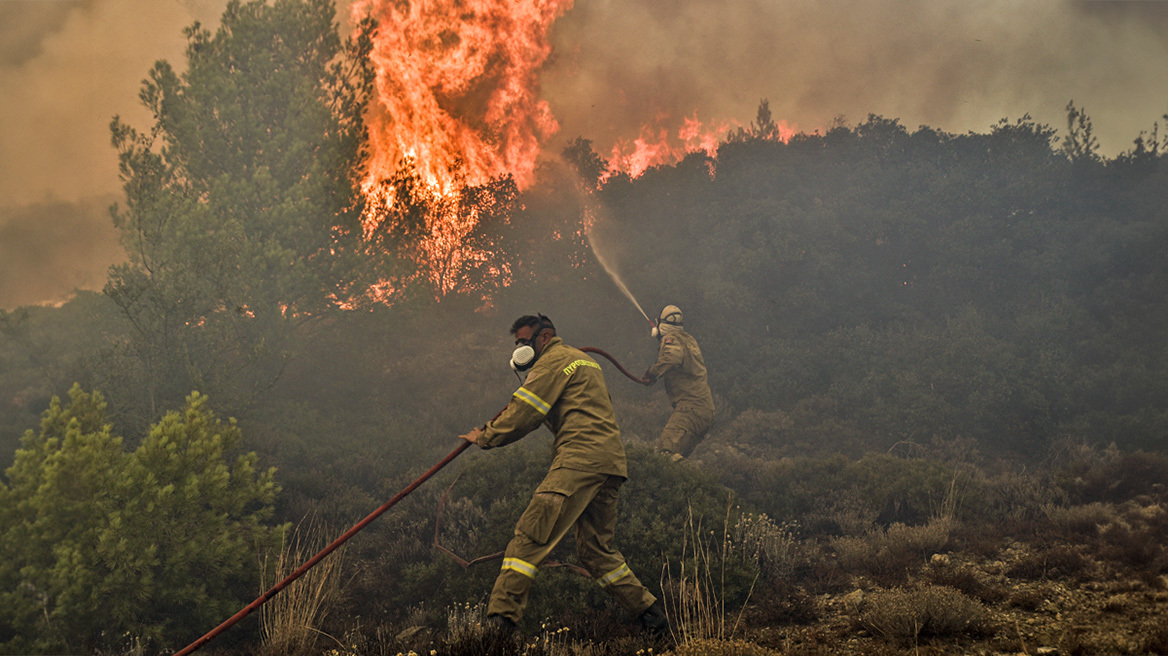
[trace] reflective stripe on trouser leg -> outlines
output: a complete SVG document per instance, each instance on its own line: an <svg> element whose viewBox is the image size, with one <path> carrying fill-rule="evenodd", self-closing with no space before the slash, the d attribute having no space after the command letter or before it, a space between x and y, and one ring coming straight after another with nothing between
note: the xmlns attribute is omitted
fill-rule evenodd
<svg viewBox="0 0 1168 656"><path fill-rule="evenodd" d="M578 554L581 564L590 571L593 577L627 612L636 615L648 608L656 599L640 581L628 566L622 554L613 547L619 491L623 479L615 476L609 478L576 522Z"/></svg>
<svg viewBox="0 0 1168 656"><path fill-rule="evenodd" d="M513 537L506 548L504 564L494 585L488 604L488 614L498 614L517 622L521 621L535 571L575 523L608 476L584 472L559 469L550 472L533 496L532 503L520 519ZM558 505L545 503L538 497L549 493L559 494L564 497ZM557 514L554 518L534 517L527 513L539 509ZM542 522L550 518L550 528ZM524 529L538 535L525 534Z"/></svg>
<svg viewBox="0 0 1168 656"><path fill-rule="evenodd" d="M504 558L501 570L512 570L525 575L530 578L535 579L537 572L537 566L517 558Z"/></svg>
<svg viewBox="0 0 1168 656"><path fill-rule="evenodd" d="M602 587L606 587L616 582L622 578L632 573L627 564L622 563L619 567L610 572L599 579L598 582Z"/></svg>

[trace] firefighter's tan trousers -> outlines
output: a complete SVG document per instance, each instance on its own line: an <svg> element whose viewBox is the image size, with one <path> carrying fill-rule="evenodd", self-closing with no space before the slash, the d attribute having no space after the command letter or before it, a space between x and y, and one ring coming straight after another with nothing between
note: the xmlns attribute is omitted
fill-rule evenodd
<svg viewBox="0 0 1168 656"><path fill-rule="evenodd" d="M536 490L530 503L517 524L514 536L506 548L503 566L492 591L488 606L488 614L500 614L518 623L522 617L530 588L540 565L574 524L577 532L578 560L596 581L628 612L638 615L652 605L656 598L641 583L629 568L624 558L612 545L617 517L618 490L624 479L616 476L559 468L551 471Z"/></svg>
<svg viewBox="0 0 1168 656"><path fill-rule="evenodd" d="M675 408L658 439L657 448L662 451L688 457L705 436L707 432L713 423L715 412L714 408L697 405L682 405Z"/></svg>

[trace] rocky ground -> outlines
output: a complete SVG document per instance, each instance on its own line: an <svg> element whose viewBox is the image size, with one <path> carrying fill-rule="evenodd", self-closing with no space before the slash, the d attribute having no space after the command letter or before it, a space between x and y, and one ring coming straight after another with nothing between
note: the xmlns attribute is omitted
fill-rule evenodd
<svg viewBox="0 0 1168 656"><path fill-rule="evenodd" d="M751 642L783 654L1035 654L1058 655L1117 654L1168 654L1168 575L1134 576L1130 568L1091 558L1085 545L1052 552L1047 546L1011 541L1000 552L989 557L957 553L937 554L902 586L886 588L863 577L854 578L855 589L846 593L817 595L812 600L818 621L777 628L754 628L743 637ZM921 593L941 587L948 596L931 606Z"/></svg>

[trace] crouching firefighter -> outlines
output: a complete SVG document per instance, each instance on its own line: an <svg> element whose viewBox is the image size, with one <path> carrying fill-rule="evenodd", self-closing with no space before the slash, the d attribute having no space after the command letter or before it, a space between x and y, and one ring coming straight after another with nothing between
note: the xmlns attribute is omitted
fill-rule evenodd
<svg viewBox="0 0 1168 656"><path fill-rule="evenodd" d="M696 339L684 330L682 311L676 305L667 305L661 311L658 322L651 332L652 336L660 341L657 361L647 370L645 377L652 383L659 377L663 378L669 400L674 409L657 442L658 450L671 456L675 461L688 457L710 429L715 415L713 397L707 381L707 372L703 357Z"/></svg>
<svg viewBox="0 0 1168 656"><path fill-rule="evenodd" d="M510 330L517 344L510 366L527 376L502 413L492 421L460 437L487 449L511 444L546 423L554 434L554 456L549 470L517 524L488 603L488 623L505 633L513 630L522 617L530 588L542 562L575 525L579 561L597 582L650 633L663 634L669 630L663 607L631 570L622 555L613 546L619 488L627 477L626 456L601 367L584 353L563 343L550 319L542 315L517 318Z"/></svg>

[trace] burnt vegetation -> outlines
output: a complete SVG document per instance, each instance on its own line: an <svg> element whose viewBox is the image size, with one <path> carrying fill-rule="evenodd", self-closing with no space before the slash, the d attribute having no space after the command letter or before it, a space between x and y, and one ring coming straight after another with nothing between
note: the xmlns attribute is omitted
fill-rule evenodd
<svg viewBox="0 0 1168 656"><path fill-rule="evenodd" d="M642 579L672 602L711 601L721 616L687 627L682 641L647 642L590 581L563 567L540 572L519 645L484 633L481 616L496 566L462 568L434 548L435 514L445 492L441 542L469 559L501 550L547 463L549 442L538 434L490 455L471 451L356 537L296 627L242 622L213 646L231 654L510 654L781 654L1008 652L1165 653L1168 582L1168 151L1156 125L1115 158L1098 153L1087 113L1071 104L1062 130L1023 117L961 136L877 116L779 142L765 103L753 128L729 135L714 157L699 153L636 178L611 176L586 139L576 139L521 193L508 179L467 190L455 201L431 197L408 167L399 172L396 203L367 241L360 239L361 104L369 81L358 65L369 44L336 40L329 2L234 3L219 33L191 29L191 72L181 77L161 63L142 92L159 123L143 134L115 123L127 194L115 215L131 253L101 294L85 292L59 308L27 307L0 313L0 441L6 469L0 497L0 649L33 653L154 653L182 647L259 592L299 525L330 541L458 445L454 437L493 415L514 389L506 327L515 316L536 311L551 315L568 344L606 348L634 372L656 354L643 321L598 265L582 235L586 216L630 288L649 308L677 302L704 351L720 418L688 463L668 463L648 449L670 411L661 392L635 386L604 365L631 457L617 542ZM488 220L464 236L471 248L419 269L422 228L444 212L475 210ZM230 84L229 72L281 65L280 52L311 72L311 86ZM190 512L216 508L222 544L190 525ZM285 53L282 29L310 42L308 58ZM363 290L396 280L394 303L378 303ZM715 573L713 587L687 583L681 566ZM103 607L99 591L118 589L117 607ZM297 105L302 111L264 112L263 103ZM198 555L180 547L195 539L211 541ZM573 562L571 547L551 559Z"/></svg>

